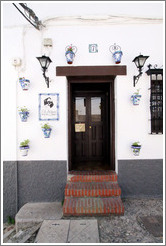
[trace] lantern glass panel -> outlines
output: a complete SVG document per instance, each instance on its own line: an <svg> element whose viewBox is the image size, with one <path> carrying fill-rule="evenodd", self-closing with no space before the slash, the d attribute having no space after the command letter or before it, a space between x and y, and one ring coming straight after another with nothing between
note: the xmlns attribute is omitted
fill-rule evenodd
<svg viewBox="0 0 166 246"><path fill-rule="evenodd" d="M50 58L45 56L41 56L43 57L37 57L38 61L39 59L40 64L43 69L47 69L50 63L51 62L52 62Z"/></svg>
<svg viewBox="0 0 166 246"><path fill-rule="evenodd" d="M146 60L146 58L144 57L140 57L139 60L139 66L142 67L143 67Z"/></svg>
<svg viewBox="0 0 166 246"><path fill-rule="evenodd" d="M48 58L46 58L45 65L46 69L47 69L50 63L50 59Z"/></svg>
<svg viewBox="0 0 166 246"><path fill-rule="evenodd" d="M137 68L139 68L139 60L137 59L136 58L135 63Z"/></svg>
<svg viewBox="0 0 166 246"><path fill-rule="evenodd" d="M40 61L41 67L44 68L46 67L46 59L45 58L41 58Z"/></svg>

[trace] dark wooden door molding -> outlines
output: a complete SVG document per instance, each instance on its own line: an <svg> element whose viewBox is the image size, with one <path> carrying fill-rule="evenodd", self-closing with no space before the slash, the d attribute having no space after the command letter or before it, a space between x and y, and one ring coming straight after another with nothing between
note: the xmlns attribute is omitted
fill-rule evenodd
<svg viewBox="0 0 166 246"><path fill-rule="evenodd" d="M74 76L113 76L122 75L126 75L126 66L119 66L116 65L112 66L60 66L56 67L56 76L67 76L65 77Z"/></svg>
<svg viewBox="0 0 166 246"><path fill-rule="evenodd" d="M110 152L110 168L111 170L115 170L115 113L114 90L114 85L115 77L120 75L126 75L127 73L127 67L125 66L115 65L113 66L62 66L56 67L56 76L66 76L68 81L68 150L69 155L68 159L69 163L69 170L73 169L72 168L72 146L71 148L72 140L72 126L71 122L72 118L72 88L74 84L82 84L86 87L89 83L97 85L101 83L107 83L109 87L109 109L110 113L108 121L109 123L109 143L108 148L109 148L108 152Z"/></svg>
<svg viewBox="0 0 166 246"><path fill-rule="evenodd" d="M114 80L111 76L107 77L103 77L102 80L97 76L98 77L93 77L93 79L89 79L92 77L83 77L78 79L78 77L68 77L68 128L68 137L69 155L69 159L68 157L69 163L69 170L72 170L73 166L72 165L72 140L73 142L72 135L72 123L71 125L72 119L72 108L73 86L75 89L76 85L77 87L82 86L86 89L86 87L88 88L89 83L94 85L94 87L98 90L102 84L106 86L109 96L108 95L108 100L109 100L107 104L109 108L109 113L107 121L109 130L108 132L109 136L109 143L107 147L108 149L109 156L110 168L111 170L115 170L115 118L114 91Z"/></svg>

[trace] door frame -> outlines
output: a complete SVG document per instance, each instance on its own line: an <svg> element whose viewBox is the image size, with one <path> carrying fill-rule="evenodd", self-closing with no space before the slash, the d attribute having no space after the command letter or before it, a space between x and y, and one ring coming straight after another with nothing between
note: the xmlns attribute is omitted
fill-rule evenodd
<svg viewBox="0 0 166 246"><path fill-rule="evenodd" d="M72 170L72 152L71 145L72 141L71 134L72 136L72 131L71 126L72 128L71 119L72 91L72 85L78 83L76 84L85 83L109 83L109 87L110 93L109 92L110 110L110 139L109 148L110 170L115 170L115 108L114 89L114 82L115 76L75 76L73 77L67 77L68 98L68 165L69 171Z"/></svg>

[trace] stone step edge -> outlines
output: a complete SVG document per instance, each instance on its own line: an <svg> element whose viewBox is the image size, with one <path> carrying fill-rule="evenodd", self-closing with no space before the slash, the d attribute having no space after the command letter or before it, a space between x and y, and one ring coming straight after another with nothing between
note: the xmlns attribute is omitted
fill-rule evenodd
<svg viewBox="0 0 166 246"><path fill-rule="evenodd" d="M122 200L121 202L121 198L117 197L119 198L66 198L63 207L63 215L66 216L80 216L85 215L89 216L93 215L99 215L114 214L123 215L124 213L124 206ZM94 203L93 206L88 205L88 200L93 200L90 202L94 201L95 205Z"/></svg>
<svg viewBox="0 0 166 246"><path fill-rule="evenodd" d="M96 182L109 182L109 181L113 182L117 182L117 175L113 174L114 175L74 175L68 174L67 179L67 181L72 182L93 182L91 181Z"/></svg>
<svg viewBox="0 0 166 246"><path fill-rule="evenodd" d="M73 197L99 197L116 196L120 196L121 194L121 189L118 184L117 182L116 185L112 185L112 188L111 186L112 182L110 185L110 187L102 187L102 183L101 185L96 182L95 183L91 183L91 186L90 183L85 183L85 186L82 182L81 185L83 187L80 187L74 184L72 188L72 184L74 183L70 183L70 182L66 184L65 191L65 196L68 197L72 196Z"/></svg>

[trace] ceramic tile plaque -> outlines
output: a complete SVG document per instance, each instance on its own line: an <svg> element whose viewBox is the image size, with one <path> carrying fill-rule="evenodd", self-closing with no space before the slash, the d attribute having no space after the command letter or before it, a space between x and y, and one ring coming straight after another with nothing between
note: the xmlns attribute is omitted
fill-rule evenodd
<svg viewBox="0 0 166 246"><path fill-rule="evenodd" d="M75 132L85 132L85 124L83 123L77 123L79 124L75 124Z"/></svg>
<svg viewBox="0 0 166 246"><path fill-rule="evenodd" d="M98 51L98 45L96 44L89 44L89 53L97 53Z"/></svg>
<svg viewBox="0 0 166 246"><path fill-rule="evenodd" d="M59 120L59 94L55 93L42 93L40 94L39 95L39 120L48 120L46 121L53 120Z"/></svg>

